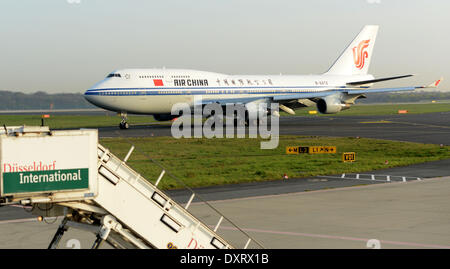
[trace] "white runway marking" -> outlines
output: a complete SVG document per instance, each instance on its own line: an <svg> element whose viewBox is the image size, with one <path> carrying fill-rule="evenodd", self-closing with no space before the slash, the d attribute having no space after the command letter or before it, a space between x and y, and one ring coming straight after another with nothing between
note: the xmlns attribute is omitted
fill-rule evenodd
<svg viewBox="0 0 450 269"><path fill-rule="evenodd" d="M237 198L218 200L207 201L209 204L226 202L237 201L253 200L258 199L262 199L274 197L281 197L301 195L308 195L316 193L330 192L343 191L354 189L360 189L371 188L385 184L369 184L371 185L356 186L352 186L340 187L328 189L323 189L308 191L293 192L291 193L275 194L256 196ZM424 179L420 180L412 180L405 182L399 181L387 183L387 180L381 181L391 185L402 184L410 184L419 183L423 181ZM440 177L436 178L429 178L425 179L425 181L445 179L449 177ZM192 205L201 204L205 203L200 201L201 202L195 202L191 203ZM342 177L335 177L340 179Z"/></svg>
<svg viewBox="0 0 450 269"><path fill-rule="evenodd" d="M360 238L344 236L340 236L319 234L302 233L294 232L277 231L273 230L267 230L247 228L243 228L244 231L249 232L261 233L283 235L295 236L310 237L328 239L344 240L351 241L356 241L367 242L371 238ZM394 245L414 247L425 248L433 248L446 249L450 249L450 246L429 244L416 243L395 241L384 240L380 240L381 244L385 244ZM237 230L233 227L223 226L219 229L228 230Z"/></svg>
<svg viewBox="0 0 450 269"><path fill-rule="evenodd" d="M20 219L4 220L0 221L0 224L6 224L15 223L32 222L36 222L38 221L37 218L26 218L24 219Z"/></svg>

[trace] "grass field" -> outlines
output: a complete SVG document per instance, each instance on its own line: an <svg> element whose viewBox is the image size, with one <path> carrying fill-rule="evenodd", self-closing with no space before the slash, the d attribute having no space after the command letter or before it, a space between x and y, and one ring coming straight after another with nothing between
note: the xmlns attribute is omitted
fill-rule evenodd
<svg viewBox="0 0 450 269"><path fill-rule="evenodd" d="M450 111L450 103L430 103L426 104L406 104L384 105L356 105L347 110L339 112L341 113L324 115L320 114L310 115L307 112L316 108L310 108L300 109L296 111L296 115L301 116L309 116L314 117L319 116L323 117L332 116L370 115L388 115L397 114L399 110L407 110L411 114L438 112L445 112ZM45 120L45 125L47 125L52 129L75 128L86 128L110 126L118 126L121 118L113 113L106 115L61 115L48 113L51 117ZM41 115L0 115L0 124L9 126L28 125L41 125ZM130 115L128 122L132 125L147 124L155 121L152 116L144 116ZM291 116L284 112L280 114L286 116Z"/></svg>
<svg viewBox="0 0 450 269"><path fill-rule="evenodd" d="M153 183L162 170L148 158L150 158L162 165L174 175L182 180L187 186L194 187L281 179L285 172L290 178L310 176L360 172L450 158L450 146L441 149L438 145L412 143L360 138L337 138L286 136L281 136L279 147L273 150L260 150L260 139L176 139L169 137L135 138L107 138L101 139L100 143L108 148L122 159L133 143L137 148L127 163ZM337 154L314 154L286 155L286 146L315 146L337 146ZM159 185L165 189L182 188L183 184L167 176ZM356 152L357 158L356 163L343 163L341 158L343 152ZM389 163L385 164L386 159Z"/></svg>

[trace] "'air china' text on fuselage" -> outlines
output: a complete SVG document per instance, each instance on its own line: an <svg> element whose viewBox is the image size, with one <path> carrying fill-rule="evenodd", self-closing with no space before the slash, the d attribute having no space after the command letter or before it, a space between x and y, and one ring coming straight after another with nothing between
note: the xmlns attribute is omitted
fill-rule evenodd
<svg viewBox="0 0 450 269"><path fill-rule="evenodd" d="M208 86L208 80L206 79L174 79L174 86Z"/></svg>

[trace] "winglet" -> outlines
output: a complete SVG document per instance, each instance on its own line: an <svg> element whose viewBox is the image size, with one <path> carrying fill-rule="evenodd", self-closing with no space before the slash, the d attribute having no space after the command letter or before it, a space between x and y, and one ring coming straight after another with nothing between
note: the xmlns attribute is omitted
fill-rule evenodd
<svg viewBox="0 0 450 269"><path fill-rule="evenodd" d="M437 80L431 84L425 87L426 88L437 88L439 84L443 81L443 80L442 76L439 80Z"/></svg>

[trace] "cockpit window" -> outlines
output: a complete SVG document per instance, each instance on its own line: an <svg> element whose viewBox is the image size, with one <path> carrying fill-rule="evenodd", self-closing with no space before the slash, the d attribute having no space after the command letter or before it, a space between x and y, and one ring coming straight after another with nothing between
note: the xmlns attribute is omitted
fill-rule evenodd
<svg viewBox="0 0 450 269"><path fill-rule="evenodd" d="M114 77L120 77L122 76L118 73L112 73L108 75L107 78Z"/></svg>

